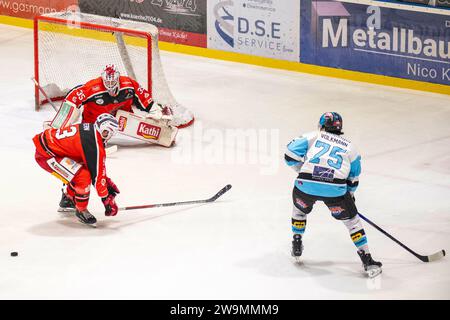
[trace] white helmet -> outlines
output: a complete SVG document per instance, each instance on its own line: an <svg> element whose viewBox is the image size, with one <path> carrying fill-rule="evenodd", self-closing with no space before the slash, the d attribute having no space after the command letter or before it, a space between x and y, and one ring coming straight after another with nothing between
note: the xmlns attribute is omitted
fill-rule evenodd
<svg viewBox="0 0 450 320"><path fill-rule="evenodd" d="M117 96L119 92L120 88L120 72L119 72L114 64L108 64L104 69L101 76L102 76L103 83L108 92L111 96Z"/></svg>
<svg viewBox="0 0 450 320"><path fill-rule="evenodd" d="M104 113L100 115L99 115L94 125L95 129L99 132L105 142L112 138L111 137L115 135L118 129L118 122L116 118L110 114L108 113Z"/></svg>

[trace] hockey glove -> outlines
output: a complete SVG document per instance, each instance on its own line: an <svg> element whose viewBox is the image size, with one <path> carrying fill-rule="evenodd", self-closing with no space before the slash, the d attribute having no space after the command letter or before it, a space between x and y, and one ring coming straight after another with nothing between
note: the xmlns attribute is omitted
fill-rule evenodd
<svg viewBox="0 0 450 320"><path fill-rule="evenodd" d="M164 106L162 109L162 119L165 120L172 120L173 118L173 112L171 108L167 106Z"/></svg>
<svg viewBox="0 0 450 320"><path fill-rule="evenodd" d="M172 120L173 116L172 110L168 107L155 102L152 102L148 117L149 117L156 120Z"/></svg>
<svg viewBox="0 0 450 320"><path fill-rule="evenodd" d="M108 197L102 198L102 199L105 209L105 215L108 216L113 216L117 215L118 211L118 207L115 201L114 196L110 195L106 196Z"/></svg>
<svg viewBox="0 0 450 320"><path fill-rule="evenodd" d="M112 180L108 177L106 179L106 184L108 192L109 196L110 195L114 198L116 195L120 193L119 189L118 188Z"/></svg>

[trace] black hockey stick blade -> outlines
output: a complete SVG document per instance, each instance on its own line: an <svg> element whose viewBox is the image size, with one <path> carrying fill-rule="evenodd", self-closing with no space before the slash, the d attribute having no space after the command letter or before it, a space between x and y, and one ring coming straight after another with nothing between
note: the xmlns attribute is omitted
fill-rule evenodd
<svg viewBox="0 0 450 320"><path fill-rule="evenodd" d="M429 255L421 255L417 253L408 247L388 233L360 213L358 213L358 215L376 229L388 237L406 250L415 256L420 260L424 262L430 262L438 260L444 257L446 254L445 250L441 250L433 254Z"/></svg>
<svg viewBox="0 0 450 320"><path fill-rule="evenodd" d="M183 205L199 204L206 203L210 203L215 201L225 193L229 190L230 190L232 186L229 183L212 197L208 199L202 200L187 201L179 202L166 203L156 204L141 205L135 206L129 206L120 208L118 209L122 211L127 210L143 209L148 208L165 207Z"/></svg>
<svg viewBox="0 0 450 320"><path fill-rule="evenodd" d="M206 201L208 202L212 202L216 200L233 187L231 186L233 185L229 184L227 185L223 188L215 195Z"/></svg>

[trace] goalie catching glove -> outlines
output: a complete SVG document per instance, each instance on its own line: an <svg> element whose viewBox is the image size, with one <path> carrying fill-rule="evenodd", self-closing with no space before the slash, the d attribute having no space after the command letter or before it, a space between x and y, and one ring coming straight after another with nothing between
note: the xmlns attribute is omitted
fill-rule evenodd
<svg viewBox="0 0 450 320"><path fill-rule="evenodd" d="M107 177L106 180L106 184L108 192L108 195L102 199L105 209L105 215L108 216L113 216L117 215L118 211L118 207L115 201L115 199L116 195L120 193L120 192L117 186L113 183L111 179Z"/></svg>
<svg viewBox="0 0 450 320"><path fill-rule="evenodd" d="M173 114L172 110L168 107L167 106L163 106L160 104L153 101L150 104L150 110L148 113L148 117L157 120L166 120L170 121L173 120Z"/></svg>

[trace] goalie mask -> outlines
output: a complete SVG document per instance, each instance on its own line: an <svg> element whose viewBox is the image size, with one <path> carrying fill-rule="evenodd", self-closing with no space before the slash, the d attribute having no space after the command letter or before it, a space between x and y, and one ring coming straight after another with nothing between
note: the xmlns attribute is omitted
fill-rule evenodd
<svg viewBox="0 0 450 320"><path fill-rule="evenodd" d="M99 116L98 117L94 125L95 129L99 132L105 142L109 141L116 133L118 130L118 122L116 118L110 114L108 113L104 113Z"/></svg>
<svg viewBox="0 0 450 320"><path fill-rule="evenodd" d="M106 66L102 73L102 77L103 83L109 94L114 97L118 95L120 88L120 74L115 65L111 64Z"/></svg>

